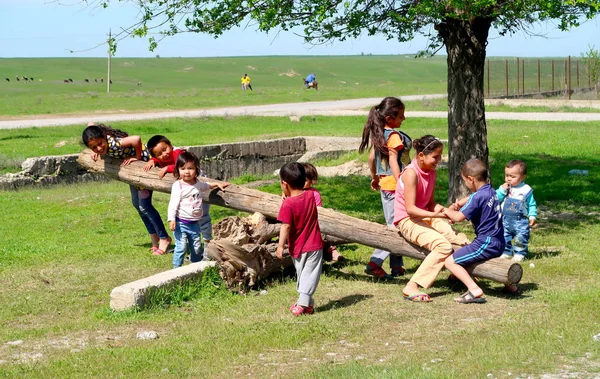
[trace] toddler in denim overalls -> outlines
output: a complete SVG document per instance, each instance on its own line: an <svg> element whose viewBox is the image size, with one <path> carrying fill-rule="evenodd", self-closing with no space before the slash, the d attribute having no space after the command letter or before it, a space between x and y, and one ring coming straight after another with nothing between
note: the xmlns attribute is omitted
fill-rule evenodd
<svg viewBox="0 0 600 379"><path fill-rule="evenodd" d="M518 262L523 261L527 255L530 236L530 228L536 224L537 206L533 194L533 189L528 185L523 182L526 177L526 164L520 160L512 160L505 167L505 183L496 190L498 199L502 204L502 210L505 242L506 242L505 250L502 257L508 259L512 259Z"/></svg>

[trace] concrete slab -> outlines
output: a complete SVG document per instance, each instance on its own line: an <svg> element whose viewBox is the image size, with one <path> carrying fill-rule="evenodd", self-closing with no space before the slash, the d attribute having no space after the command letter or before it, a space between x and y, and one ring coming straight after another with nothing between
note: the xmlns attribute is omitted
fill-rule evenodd
<svg viewBox="0 0 600 379"><path fill-rule="evenodd" d="M182 283L191 280L196 280L200 279L205 269L216 266L216 262L210 261L205 261L194 263L174 269L156 274L149 277L125 284L115 288L111 291L110 300L110 306L113 311L122 311L146 305L148 292L152 289L164 288L178 283Z"/></svg>

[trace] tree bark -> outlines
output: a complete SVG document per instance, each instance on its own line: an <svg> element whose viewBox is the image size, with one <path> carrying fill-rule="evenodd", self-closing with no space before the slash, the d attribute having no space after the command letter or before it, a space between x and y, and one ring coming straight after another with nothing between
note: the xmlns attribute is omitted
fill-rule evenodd
<svg viewBox="0 0 600 379"><path fill-rule="evenodd" d="M387 250L393 254L406 256L421 260L425 258L427 250L407 242L396 230L383 225L359 219L325 208L318 207L319 223L322 233L376 248ZM92 161L89 149L80 154L78 161L81 165L89 170L103 173L112 178L131 184L162 192L169 193L174 180L174 176L168 175L161 179L156 175L159 169L155 168L147 172L142 169L144 162L133 162L127 166L120 167L121 161L110 158ZM281 196L266 193L231 184L224 191L214 190L203 195L204 202L251 213L258 212L272 219L276 219L281 205ZM497 258L467 267L473 275L503 283L515 284L520 281L522 274L521 266L510 261ZM200 178L200 180L215 182L215 180Z"/></svg>
<svg viewBox="0 0 600 379"><path fill-rule="evenodd" d="M462 166L469 158L480 158L487 166L488 162L487 129L485 117L484 94L484 73L487 39L493 18L478 17L467 20L453 19L449 18L438 24L436 28L443 40L447 51L448 83L448 98L449 186L448 199L449 203L466 195L468 191L461 178L460 174Z"/></svg>

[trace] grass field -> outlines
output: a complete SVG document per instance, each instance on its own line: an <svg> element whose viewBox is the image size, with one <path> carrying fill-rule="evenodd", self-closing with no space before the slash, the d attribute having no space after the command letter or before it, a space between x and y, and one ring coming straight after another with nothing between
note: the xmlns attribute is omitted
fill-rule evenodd
<svg viewBox="0 0 600 379"><path fill-rule="evenodd" d="M11 79L0 83L0 116L19 115L87 113L110 111L165 110L342 99L446 92L446 61L442 58L416 60L411 56L341 56L337 57L262 57L208 58L155 58L151 59L119 58L112 60L112 85L110 94L106 94L106 84L95 83L93 79L106 78L106 59L1 59L2 76ZM304 90L303 79L311 72L317 73L320 91ZM246 72L251 78L254 91L240 91L240 79ZM29 83L15 81L14 76L34 77L34 81ZM72 78L74 83L63 83L66 78Z"/></svg>
<svg viewBox="0 0 600 379"><path fill-rule="evenodd" d="M502 294L500 284L482 280L489 303L479 306L456 305L451 299L461 290L448 286L444 272L429 291L435 301L429 305L403 302L400 290L407 278L386 282L373 281L362 272L372 250L358 244L339 247L349 262L340 266L326 265L316 296L316 315L293 319L288 310L295 297L295 281L290 277L275 278L260 285L268 294L232 295L212 280L173 295L172 304L140 312L111 313L107 306L111 288L171 268L170 255L153 258L147 250L151 246L130 203L127 185L116 182L0 192L2 214L0 254L0 376L36 378L123 377L192 377L221 378L242 377L357 378L559 378L563 377L594 378L600 376L600 344L591 338L600 332L598 321L600 290L597 242L600 238L600 169L595 139L583 137L597 134L600 123L559 123L511 121L489 121L488 128L494 185L501 184L504 162L519 156L529 164L528 183L533 186L540 209L539 227L533 231L530 260L524 262L523 297L510 298ZM159 131L171 137L175 144L200 144L227 140L302 135L360 135L364 117L318 117L293 124L283 118L168 120L127 124L127 131L147 137ZM368 177L321 178L318 186L327 207L364 219L383 222L378 193L368 190ZM0 152L12 147L15 156L34 154L63 140L71 141L56 153L77 152L80 127L0 131ZM428 133L446 138L446 120L408 119L403 127L413 138ZM441 170L435 197L443 203L447 196L447 171ZM154 204L164 215L169 196L157 192ZM138 340L136 333L149 330L159 332L158 340ZM210 211L216 220L237 212L215 207ZM589 169L590 176L568 176L570 168ZM407 258L409 276L419 263ZM279 193L277 183L263 188L267 192ZM463 225L461 229L472 235L470 228Z"/></svg>

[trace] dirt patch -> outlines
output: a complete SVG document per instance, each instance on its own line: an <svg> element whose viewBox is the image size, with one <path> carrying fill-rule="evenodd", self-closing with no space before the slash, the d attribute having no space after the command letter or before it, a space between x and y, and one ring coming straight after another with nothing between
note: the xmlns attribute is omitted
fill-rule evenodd
<svg viewBox="0 0 600 379"><path fill-rule="evenodd" d="M253 66L244 66L247 68L251 70L255 70L253 71L257 70L257 68Z"/></svg>
<svg viewBox="0 0 600 379"><path fill-rule="evenodd" d="M279 72L279 76L285 76L289 77L300 76L300 74L295 71L296 70L291 69L286 72L280 73Z"/></svg>
<svg viewBox="0 0 600 379"><path fill-rule="evenodd" d="M194 69L194 67L187 67L182 70L184 71L190 71Z"/></svg>
<svg viewBox="0 0 600 379"><path fill-rule="evenodd" d="M135 66L135 62L125 62L121 65L124 67L133 67Z"/></svg>

